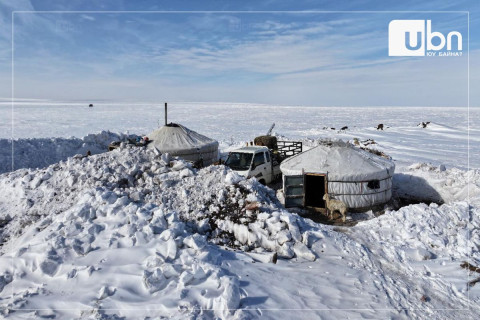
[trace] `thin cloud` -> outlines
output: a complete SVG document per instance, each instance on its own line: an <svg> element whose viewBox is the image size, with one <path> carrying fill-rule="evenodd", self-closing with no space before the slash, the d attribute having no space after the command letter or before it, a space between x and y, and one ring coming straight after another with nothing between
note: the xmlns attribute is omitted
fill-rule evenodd
<svg viewBox="0 0 480 320"><path fill-rule="evenodd" d="M93 21L97 20L93 17L94 16L82 14L81 17L82 18L86 20Z"/></svg>
<svg viewBox="0 0 480 320"><path fill-rule="evenodd" d="M44 38L32 39L28 28L55 30L56 24L47 14L36 21L21 22L26 27L18 38L20 45L23 38L25 46L18 48L16 59L16 92L18 96L51 98L62 95L62 99L68 99L68 95L84 97L99 97L113 99L140 99L166 96L176 100L235 101L319 105L337 104L349 105L380 104L387 105L412 104L447 105L464 100L454 98L463 95L462 72L456 72L455 64L464 60L452 58L423 60L424 63L414 63L408 58L388 58L386 48L386 24L381 20L344 15L329 21L306 21L286 14L277 19L275 15L265 15L265 21L225 14L174 16L92 15L70 15L73 30L60 30L63 43L54 37L49 38L55 48L65 46L62 50L53 50ZM427 81L434 83L430 87L440 89L438 94L428 88ZM411 89L420 86L426 86L423 91ZM418 75L408 77L413 69Z"/></svg>

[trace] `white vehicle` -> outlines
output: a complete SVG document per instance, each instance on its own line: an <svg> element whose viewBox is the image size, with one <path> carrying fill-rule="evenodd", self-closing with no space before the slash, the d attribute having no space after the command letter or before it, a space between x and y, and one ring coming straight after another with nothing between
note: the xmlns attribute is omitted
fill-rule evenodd
<svg viewBox="0 0 480 320"><path fill-rule="evenodd" d="M275 149L273 150L265 146L249 146L240 148L229 153L227 160L226 160L224 164L239 174L247 178L255 177L259 182L265 185L273 182L281 177L280 164L286 158L302 151L302 142L278 141L278 146L275 138Z"/></svg>
<svg viewBox="0 0 480 320"><path fill-rule="evenodd" d="M268 184L275 180L280 174L280 170L279 163L274 165L270 150L264 146L251 146L238 149L230 153L225 163L224 164L241 175L248 178L255 177L261 184Z"/></svg>

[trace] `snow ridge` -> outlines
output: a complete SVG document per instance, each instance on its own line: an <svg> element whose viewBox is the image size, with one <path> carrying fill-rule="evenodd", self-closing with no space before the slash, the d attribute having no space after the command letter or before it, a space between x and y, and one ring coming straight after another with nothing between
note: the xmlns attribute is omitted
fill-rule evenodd
<svg viewBox="0 0 480 320"><path fill-rule="evenodd" d="M88 150L93 154L104 152L108 149L108 146L112 141L123 140L128 136L124 134L114 133L108 131L102 131L96 134L89 134L82 138L39 138L17 139L13 141L13 153L15 170L21 168L42 168L68 158L77 154L86 154ZM12 171L12 139L0 139L0 174L7 172Z"/></svg>

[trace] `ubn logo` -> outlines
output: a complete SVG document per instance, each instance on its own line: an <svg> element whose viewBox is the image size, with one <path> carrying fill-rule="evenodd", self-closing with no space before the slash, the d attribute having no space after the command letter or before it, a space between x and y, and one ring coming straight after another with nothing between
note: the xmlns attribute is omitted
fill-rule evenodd
<svg viewBox="0 0 480 320"><path fill-rule="evenodd" d="M389 40L389 56L419 56L432 55L436 55L436 52L440 51L444 50L445 46L448 51L452 51L452 42L456 37L456 47L457 51L462 51L462 36L460 32L456 31L449 32L446 37L440 32L432 32L431 24L431 20L392 20L389 24L388 30ZM442 54L441 51L438 55L462 55L457 53L453 54L450 52ZM432 40L436 38L437 45ZM438 43L438 38L440 42Z"/></svg>

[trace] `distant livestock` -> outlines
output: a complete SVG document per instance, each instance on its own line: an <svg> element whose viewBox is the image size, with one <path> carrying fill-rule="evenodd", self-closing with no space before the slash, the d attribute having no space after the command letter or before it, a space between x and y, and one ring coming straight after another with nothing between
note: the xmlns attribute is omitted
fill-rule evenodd
<svg viewBox="0 0 480 320"><path fill-rule="evenodd" d="M346 204L340 200L330 199L329 195L326 193L323 198L326 202L326 206L330 213L331 218L332 217L334 211L338 211L342 216L342 221L345 222L346 218L347 208Z"/></svg>
<svg viewBox="0 0 480 320"><path fill-rule="evenodd" d="M345 126L340 129L341 130L347 130L348 128L348 126Z"/></svg>
<svg viewBox="0 0 480 320"><path fill-rule="evenodd" d="M422 128L426 128L429 123L430 125L430 122L423 122L417 126L420 126L421 124Z"/></svg>
<svg viewBox="0 0 480 320"><path fill-rule="evenodd" d="M380 130L384 130L384 125L382 124L378 124L377 128L375 129Z"/></svg>

